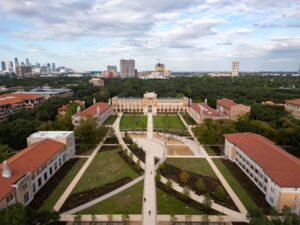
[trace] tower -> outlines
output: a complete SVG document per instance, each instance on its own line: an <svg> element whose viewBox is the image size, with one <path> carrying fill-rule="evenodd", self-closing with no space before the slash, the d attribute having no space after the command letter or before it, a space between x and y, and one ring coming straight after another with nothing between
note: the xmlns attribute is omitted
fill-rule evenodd
<svg viewBox="0 0 300 225"><path fill-rule="evenodd" d="M235 77L239 75L239 61L233 61L232 64L232 77Z"/></svg>

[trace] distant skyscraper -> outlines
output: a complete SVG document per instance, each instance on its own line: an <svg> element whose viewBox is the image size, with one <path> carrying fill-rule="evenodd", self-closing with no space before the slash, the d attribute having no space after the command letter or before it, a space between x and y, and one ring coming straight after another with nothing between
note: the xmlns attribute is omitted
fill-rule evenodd
<svg viewBox="0 0 300 225"><path fill-rule="evenodd" d="M232 76L234 77L239 75L239 61L233 61L232 64Z"/></svg>
<svg viewBox="0 0 300 225"><path fill-rule="evenodd" d="M156 72L164 72L165 70L165 65L160 63L159 63L157 64L156 65L156 69L155 67Z"/></svg>
<svg viewBox="0 0 300 225"><path fill-rule="evenodd" d="M30 59L26 58L26 65L29 66L30 64L29 60Z"/></svg>
<svg viewBox="0 0 300 225"><path fill-rule="evenodd" d="M21 62L21 65L25 65L25 63L23 62Z"/></svg>
<svg viewBox="0 0 300 225"><path fill-rule="evenodd" d="M7 61L5 67L6 65L6 71L9 72L13 72L13 62L11 61Z"/></svg>
<svg viewBox="0 0 300 225"><path fill-rule="evenodd" d="M52 67L51 70L54 71L55 71L56 68L55 63L52 63Z"/></svg>
<svg viewBox="0 0 300 225"><path fill-rule="evenodd" d="M40 68L40 63L36 63L36 68Z"/></svg>
<svg viewBox="0 0 300 225"><path fill-rule="evenodd" d="M298 74L300 77L300 62L299 65L298 70Z"/></svg>
<svg viewBox="0 0 300 225"><path fill-rule="evenodd" d="M18 58L16 57L14 58L15 66L19 64L18 62Z"/></svg>
<svg viewBox="0 0 300 225"><path fill-rule="evenodd" d="M112 72L118 73L117 72L117 66L108 65L107 67L107 71Z"/></svg>
<svg viewBox="0 0 300 225"><path fill-rule="evenodd" d="M6 71L6 65L4 61L2 61L1 64L1 69L3 72Z"/></svg>
<svg viewBox="0 0 300 225"><path fill-rule="evenodd" d="M135 68L135 60L129 59L130 60L121 59L120 62L120 69L121 77L124 78L131 77L135 77L136 73Z"/></svg>
<svg viewBox="0 0 300 225"><path fill-rule="evenodd" d="M31 65L16 65L16 72L17 76L22 77L26 76L27 75L31 75L32 71L32 69Z"/></svg>

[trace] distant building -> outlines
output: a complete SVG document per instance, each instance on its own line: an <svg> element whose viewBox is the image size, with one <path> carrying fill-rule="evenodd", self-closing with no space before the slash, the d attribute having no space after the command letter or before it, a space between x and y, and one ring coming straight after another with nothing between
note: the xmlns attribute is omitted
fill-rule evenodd
<svg viewBox="0 0 300 225"><path fill-rule="evenodd" d="M160 63L158 63L157 65L156 63L155 71L158 72L162 72L162 74L165 70L165 65Z"/></svg>
<svg viewBox="0 0 300 225"><path fill-rule="evenodd" d="M235 77L239 75L239 61L233 61L232 64L232 76Z"/></svg>
<svg viewBox="0 0 300 225"><path fill-rule="evenodd" d="M15 66L19 64L18 62L18 58L16 57L14 58Z"/></svg>
<svg viewBox="0 0 300 225"><path fill-rule="evenodd" d="M104 80L99 78L91 78L89 81L90 84L93 84L93 86L97 86L100 87L104 86Z"/></svg>
<svg viewBox="0 0 300 225"><path fill-rule="evenodd" d="M99 102L97 103L94 98L94 104L86 109L82 111L81 111L79 107L78 110L76 114L72 116L72 122L74 126L78 126L80 123L80 121L85 119L88 117L96 118L98 123L98 126L102 125L108 118L109 116L113 114L113 111L109 103L101 102Z"/></svg>
<svg viewBox="0 0 300 225"><path fill-rule="evenodd" d="M293 117L299 120L300 120L300 98L296 99L288 100L285 101L285 109L292 114Z"/></svg>
<svg viewBox="0 0 300 225"><path fill-rule="evenodd" d="M107 67L107 71L111 72L115 72L116 75L117 73L117 66L108 65Z"/></svg>
<svg viewBox="0 0 300 225"><path fill-rule="evenodd" d="M49 131L51 132L38 132L33 134L27 139L28 147L20 151L6 161L0 164L0 181L1 185L0 192L0 208L5 208L12 204L19 203L23 205L28 205L34 198L37 193L57 171L61 168L64 163L74 156L75 152L75 141L74 132L70 131L55 132Z"/></svg>
<svg viewBox="0 0 300 225"><path fill-rule="evenodd" d="M4 94L0 95L0 120L2 120L6 118L11 114L17 112L19 112L26 109L31 109L38 105L39 105L44 101L44 97L39 95L27 94L9 93L11 94Z"/></svg>
<svg viewBox="0 0 300 225"><path fill-rule="evenodd" d="M185 97L179 98L158 98L156 93L152 92L146 92L143 97L137 98L138 97L133 98L129 97L128 98L124 97L112 97L112 107L115 113L122 112L139 112L145 114L152 112L155 116L157 113L172 112L186 112L189 107L189 99Z"/></svg>
<svg viewBox="0 0 300 225"><path fill-rule="evenodd" d="M300 215L300 177L299 173L300 169L300 160L274 144L273 142L260 135L252 133L236 133L234 134L225 134L225 147L224 151L227 158L235 163L259 189L265 196L266 201L277 210L281 211L286 206L290 207L293 212Z"/></svg>
<svg viewBox="0 0 300 225"><path fill-rule="evenodd" d="M299 62L298 69L298 74L300 77L300 64Z"/></svg>
<svg viewBox="0 0 300 225"><path fill-rule="evenodd" d="M121 78L135 77L136 76L135 65L135 60L130 59L126 60L127 59L121 59L120 62L120 70Z"/></svg>
<svg viewBox="0 0 300 225"><path fill-rule="evenodd" d="M13 62L11 61L7 61L5 67L6 65L6 72L13 72L14 71L13 66Z"/></svg>
<svg viewBox="0 0 300 225"><path fill-rule="evenodd" d="M32 71L32 67L27 65L16 65L16 72L17 76L22 77L27 75L31 75Z"/></svg>
<svg viewBox="0 0 300 225"><path fill-rule="evenodd" d="M30 66L30 63L28 58L26 58L26 66Z"/></svg>
<svg viewBox="0 0 300 225"><path fill-rule="evenodd" d="M1 69L4 73L6 70L6 65L4 61L2 61L1 64Z"/></svg>
<svg viewBox="0 0 300 225"><path fill-rule="evenodd" d="M246 113L250 113L251 107L242 104L238 104L234 102L235 101L228 99L224 98L220 100L217 100L217 110L229 117L229 119L237 120L239 117L245 115Z"/></svg>
<svg viewBox="0 0 300 225"><path fill-rule="evenodd" d="M203 103L192 103L190 104L191 106L188 111L189 114L198 124L203 123L204 120L207 119L219 120L220 119L228 119L228 117L217 110L209 106L206 102L206 101Z"/></svg>
<svg viewBox="0 0 300 225"><path fill-rule="evenodd" d="M36 68L40 68L40 63L36 63Z"/></svg>
<svg viewBox="0 0 300 225"><path fill-rule="evenodd" d="M44 87L35 88L31 90L26 92L24 91L19 91L15 93L24 93L40 95L44 97L46 99L48 99L52 97L69 97L73 95L73 93L72 89L64 88L51 88L48 86L42 86Z"/></svg>
<svg viewBox="0 0 300 225"><path fill-rule="evenodd" d="M66 104L62 106L59 108L58 109L58 114L64 117L66 114L70 106L71 103L75 103L79 106L85 107L85 103L84 101L76 100L72 102L70 102L70 104Z"/></svg>
<svg viewBox="0 0 300 225"><path fill-rule="evenodd" d="M52 63L51 71L55 72L54 71L56 70L56 66L55 63Z"/></svg>
<svg viewBox="0 0 300 225"><path fill-rule="evenodd" d="M102 74L103 77L108 78L113 78L117 77L117 73L114 71L103 71Z"/></svg>

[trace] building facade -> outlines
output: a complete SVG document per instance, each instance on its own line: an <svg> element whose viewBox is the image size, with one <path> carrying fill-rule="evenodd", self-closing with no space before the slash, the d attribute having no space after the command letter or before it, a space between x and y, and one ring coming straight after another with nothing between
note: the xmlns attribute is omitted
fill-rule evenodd
<svg viewBox="0 0 300 225"><path fill-rule="evenodd" d="M0 182L1 186L0 191L0 208L4 208L12 204L19 203L27 205L32 201L35 195L47 182L60 168L68 160L75 154L75 140L73 131L63 135L62 133L58 135L54 135L47 132L42 133L34 135L28 138L28 147L20 151L15 155L11 157L0 165L0 173L1 171Z"/></svg>
<svg viewBox="0 0 300 225"><path fill-rule="evenodd" d="M31 65L18 65L20 64L16 65L16 75L22 77L27 75L31 75L32 71L32 69Z"/></svg>
<svg viewBox="0 0 300 225"><path fill-rule="evenodd" d="M234 100L224 98L220 100L217 100L217 110L229 117L229 119L237 120L240 116L246 115L245 114L250 112L251 108L251 107L242 104L238 104L233 101Z"/></svg>
<svg viewBox="0 0 300 225"><path fill-rule="evenodd" d="M80 110L80 106L78 109L76 114L72 116L72 122L74 126L78 126L79 125L81 120L85 119L88 117L96 118L97 122L98 122L98 126L102 125L109 117L109 116L113 114L113 111L109 103L101 102L96 103L95 98L93 102L94 103L93 105L89 107L82 111Z"/></svg>
<svg viewBox="0 0 300 225"><path fill-rule="evenodd" d="M69 97L73 95L73 93L72 89L64 88L52 88L48 86L42 86L44 87L35 88L31 90L26 92L24 91L19 91L15 93L30 94L34 94L43 96L46 99L48 99L52 97Z"/></svg>
<svg viewBox="0 0 300 225"><path fill-rule="evenodd" d="M114 72L117 74L117 66L108 65L107 67L107 71Z"/></svg>
<svg viewBox="0 0 300 225"><path fill-rule="evenodd" d="M121 59L120 62L120 72L121 78L135 77L136 75L135 64L135 60L131 59L125 60L127 59Z"/></svg>
<svg viewBox="0 0 300 225"><path fill-rule="evenodd" d="M100 87L104 86L104 80L99 78L91 78L89 81L89 83L93 85L93 86L97 86Z"/></svg>
<svg viewBox="0 0 300 225"><path fill-rule="evenodd" d="M239 75L239 61L233 61L232 64L232 77L235 77Z"/></svg>
<svg viewBox="0 0 300 225"><path fill-rule="evenodd" d="M165 70L165 65L160 63L157 63L155 69L156 72L162 72L162 74Z"/></svg>
<svg viewBox="0 0 300 225"><path fill-rule="evenodd" d="M237 133L233 134L225 134L225 149L224 149L226 157L237 165L251 180L265 196L266 201L274 208L280 211L286 206L290 207L293 212L299 215L300 213L300 178L299 174L300 170L300 160L277 146L274 143L260 135L252 133Z"/></svg>
<svg viewBox="0 0 300 225"><path fill-rule="evenodd" d="M127 98L119 97L115 97L111 99L112 105L111 103L112 108L115 113L120 112L138 112L142 113L146 115L148 112L152 112L155 116L157 113L176 112L187 112L189 105L189 99L185 97L179 98L158 98L156 93L152 92L146 92L142 98L133 98L131 97Z"/></svg>
<svg viewBox="0 0 300 225"><path fill-rule="evenodd" d="M300 98L296 99L294 99L285 101L285 105L284 105L286 110L291 113L293 117L299 120L300 120Z"/></svg>
<svg viewBox="0 0 300 225"><path fill-rule="evenodd" d="M218 110L214 109L207 104L205 100L205 103L191 103L191 106L188 111L189 114L198 124L203 123L204 120L207 119L219 120L220 119L228 119L228 116L225 115L219 112Z"/></svg>

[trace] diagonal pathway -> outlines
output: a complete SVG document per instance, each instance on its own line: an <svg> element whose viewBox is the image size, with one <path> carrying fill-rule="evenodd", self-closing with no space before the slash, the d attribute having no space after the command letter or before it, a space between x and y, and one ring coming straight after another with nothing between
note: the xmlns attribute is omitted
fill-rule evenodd
<svg viewBox="0 0 300 225"><path fill-rule="evenodd" d="M156 225L157 223L157 215L156 194L155 173L155 157L151 149L147 148L148 149L144 149L146 153L145 166L145 177L144 181L143 200L142 221L142 225ZM152 113L148 113L148 117L147 136L148 140L154 139L153 138L153 130Z"/></svg>

